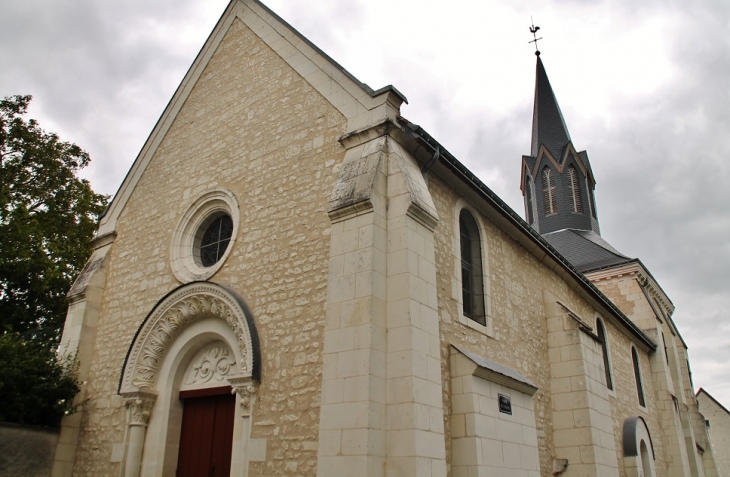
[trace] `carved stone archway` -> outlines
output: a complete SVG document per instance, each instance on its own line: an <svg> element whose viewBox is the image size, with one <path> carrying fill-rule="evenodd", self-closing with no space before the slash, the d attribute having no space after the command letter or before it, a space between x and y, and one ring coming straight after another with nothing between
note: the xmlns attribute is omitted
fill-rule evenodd
<svg viewBox="0 0 730 477"><path fill-rule="evenodd" d="M155 419L160 420L160 411L164 416L168 411L166 405L155 401L163 394L169 402L172 391L170 372L179 374L179 360L189 359L203 344L197 341L204 335L210 335L207 340L222 339L237 356L234 368L227 372L226 379L232 390L240 396L241 417L246 421L242 428L247 435L252 404L260 378L261 359L257 333L254 321L244 302L236 293L225 287L211 282L193 282L175 289L160 300L141 324L127 352L117 392L124 398L127 411L127 430L125 440L124 476L129 477L139 476L149 423L153 437L165 431L155 428L166 425L150 424L152 412L159 414Z"/></svg>

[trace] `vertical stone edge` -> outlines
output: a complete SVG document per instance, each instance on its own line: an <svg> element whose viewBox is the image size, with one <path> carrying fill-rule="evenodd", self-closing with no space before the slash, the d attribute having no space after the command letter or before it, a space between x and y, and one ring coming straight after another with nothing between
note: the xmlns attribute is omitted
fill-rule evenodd
<svg viewBox="0 0 730 477"><path fill-rule="evenodd" d="M317 475L321 477L362 476L381 476L385 465L385 357L386 341L385 318L386 233L385 162L385 138L381 136L348 149L330 200L329 216L332 223L324 339Z"/></svg>
<svg viewBox="0 0 730 477"><path fill-rule="evenodd" d="M393 139L388 138L387 187L387 360L387 453L386 476L446 476L443 394L437 301L434 230L438 222L438 216L431 196L416 161Z"/></svg>
<svg viewBox="0 0 730 477"><path fill-rule="evenodd" d="M106 279L107 265L107 255L117 234L112 233L96 238L91 244L96 248L81 273L77 278L67 296L69 304L60 345L58 351L59 355L71 359L75 359L78 366L77 375L81 390L75 399L75 403L82 403L86 397L85 383L88 378L95 342L97 326ZM72 475L83 412L83 405L77 412L63 417L51 473L52 477L71 477Z"/></svg>
<svg viewBox="0 0 730 477"><path fill-rule="evenodd" d="M618 461L613 434L613 424L607 390L603 381L604 371L600 344L591 336L581 330L577 323L550 292L544 292L545 309L548 326L548 350L551 379L550 390L552 399L554 432L553 438L557 459L567 459L571 474L589 476L618 476Z"/></svg>

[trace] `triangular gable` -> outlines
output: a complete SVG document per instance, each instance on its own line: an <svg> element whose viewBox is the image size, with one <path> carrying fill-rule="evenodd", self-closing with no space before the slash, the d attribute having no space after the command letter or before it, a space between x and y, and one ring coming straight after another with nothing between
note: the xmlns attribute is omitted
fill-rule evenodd
<svg viewBox="0 0 730 477"><path fill-rule="evenodd" d="M550 161L558 172L562 173L567 163L568 156L573 156L573 161L580 169L585 177L589 177L593 179L591 171L587 168L572 144L572 142L568 142L564 147L559 163L545 146L541 144L538 152L537 159L532 167L531 175L536 178L544 159ZM523 164L527 167L527 163L524 158L532 156L523 156Z"/></svg>
<svg viewBox="0 0 730 477"><path fill-rule="evenodd" d="M562 166L557 162L553 156L549 151L544 145L540 145L535 163L533 167L532 174L533 177L537 177L540 167L544 159L550 161L554 166L558 172L562 172Z"/></svg>
<svg viewBox="0 0 730 477"><path fill-rule="evenodd" d="M347 118L350 131L369 125L379 116L384 116L387 102L395 112L407 98L391 85L375 91L357 79L283 20L257 0L231 0L215 27L203 46L157 122L118 190L100 222L97 237L107 236L115 231L117 220L135 187L179 113L234 21L240 20L308 82L316 90Z"/></svg>

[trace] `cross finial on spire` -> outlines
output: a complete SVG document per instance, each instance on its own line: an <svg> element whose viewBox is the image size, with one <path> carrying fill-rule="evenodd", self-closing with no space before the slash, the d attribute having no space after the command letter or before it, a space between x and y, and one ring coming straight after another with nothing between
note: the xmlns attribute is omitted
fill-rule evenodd
<svg viewBox="0 0 730 477"><path fill-rule="evenodd" d="M539 38L536 37L536 33L540 28L539 26L535 26L531 16L532 26L530 27L530 31L533 35L533 40L527 43L535 43L536 52L535 53L536 56L540 56L540 52L537 45L537 41L543 39L541 38L543 37Z"/></svg>

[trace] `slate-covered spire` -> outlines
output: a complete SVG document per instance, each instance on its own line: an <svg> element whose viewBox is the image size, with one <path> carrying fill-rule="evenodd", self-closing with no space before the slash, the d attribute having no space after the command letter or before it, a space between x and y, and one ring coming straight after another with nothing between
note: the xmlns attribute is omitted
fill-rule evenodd
<svg viewBox="0 0 730 477"><path fill-rule="evenodd" d="M532 130L532 139L531 156L537 157L540 145L544 145L558 162L563 148L571 139L556 98L552 89L543 64L539 55L537 55L536 78Z"/></svg>
<svg viewBox="0 0 730 477"><path fill-rule="evenodd" d="M525 201L525 219L542 235L565 229L575 229L600 234L594 195L595 183L587 153L583 151L576 151L538 51L537 56L531 154L523 157L521 188ZM542 145L548 151L544 154L540 153Z"/></svg>

